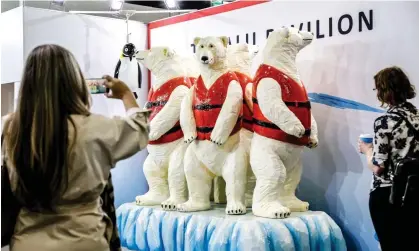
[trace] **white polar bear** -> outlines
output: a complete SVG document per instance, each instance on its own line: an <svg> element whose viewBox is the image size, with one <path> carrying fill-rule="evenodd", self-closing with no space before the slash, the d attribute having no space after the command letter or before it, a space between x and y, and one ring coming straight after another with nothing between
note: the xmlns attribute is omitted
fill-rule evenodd
<svg viewBox="0 0 419 251"><path fill-rule="evenodd" d="M210 196L212 180L216 176L222 176L226 182L227 209L226 214L244 214L246 210L244 197L246 182L245 152L239 143L239 131L241 127L241 115L243 95L242 89L235 74L228 71L226 64L226 50L228 42L228 37L207 37L205 38L195 38L194 43L197 49L196 56L200 64L201 74L182 104L180 122L185 135L185 140L190 141L196 140L190 144L185 155L185 172L189 193L189 200L185 203L178 205L178 211L195 211L208 210L210 206Z"/></svg>
<svg viewBox="0 0 419 251"><path fill-rule="evenodd" d="M195 79L189 75L182 62L182 58L168 47L154 47L149 50L137 52L136 56L137 60L150 70L156 78L150 90L146 108L151 110L150 121L150 130L149 137L150 141L148 147L149 154L144 163L144 173L149 185L149 191L144 195L136 196L136 203L140 205L157 205L161 203L163 209L168 210L176 210L176 205L186 201L186 182L184 174L183 161L184 154L188 145L183 142L183 133L181 129L179 120L181 103Z"/></svg>
<svg viewBox="0 0 419 251"><path fill-rule="evenodd" d="M199 64L198 63L194 56L185 55L181 55L180 58L182 65L187 71L188 76L196 78L198 78L200 74Z"/></svg>
<svg viewBox="0 0 419 251"><path fill-rule="evenodd" d="M235 72L239 79L244 94L243 97L243 127L240 132L240 141L245 151L246 155L247 172L248 176L245 197L245 201L246 207L252 207L252 200L256 179L250 167L249 159L251 139L253 135L252 120L252 112L253 108L252 99L252 80L250 72L252 61L259 52L259 48L257 45L239 44L235 44L227 47L227 66L230 70ZM225 193L225 181L220 177L216 177L214 180L214 202L220 204L226 202Z"/></svg>
<svg viewBox="0 0 419 251"><path fill-rule="evenodd" d="M290 211L307 211L309 204L298 199L295 195L295 191L300 181L302 170L301 154L305 145L311 147L317 146L317 125L311 113L309 100L305 88L300 79L295 62L297 53L303 48L311 43L313 36L310 32L299 31L293 28L283 28L270 34L263 52L263 61L255 75L253 89L253 102L254 134L251 147L250 160L253 171L257 179L253 200L253 213L257 216L271 218L282 218L290 216Z"/></svg>
<svg viewBox="0 0 419 251"><path fill-rule="evenodd" d="M230 71L234 71L238 78L242 88L243 94L243 127L240 131L240 142L245 150L246 156L247 174L248 174L246 191L245 196L246 206L248 207L252 206L252 199L256 181L256 179L250 167L250 162L249 158L251 141L253 136L253 126L252 109L253 111L252 94L253 80L250 73L251 62L258 51L258 47L254 46L252 47L246 44L236 44L234 45L230 45L227 49L227 65Z"/></svg>

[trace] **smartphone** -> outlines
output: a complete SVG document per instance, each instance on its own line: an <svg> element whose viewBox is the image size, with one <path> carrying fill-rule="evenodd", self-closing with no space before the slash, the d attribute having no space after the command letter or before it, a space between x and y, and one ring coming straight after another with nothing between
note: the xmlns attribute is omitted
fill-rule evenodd
<svg viewBox="0 0 419 251"><path fill-rule="evenodd" d="M106 88L105 83L106 80L101 78L89 78L91 79L86 79L86 82L89 88L91 94L99 94L108 93L110 89Z"/></svg>

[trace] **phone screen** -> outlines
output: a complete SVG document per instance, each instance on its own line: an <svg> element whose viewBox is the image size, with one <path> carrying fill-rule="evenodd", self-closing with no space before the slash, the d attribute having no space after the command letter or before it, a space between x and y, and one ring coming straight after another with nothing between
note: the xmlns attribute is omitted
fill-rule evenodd
<svg viewBox="0 0 419 251"><path fill-rule="evenodd" d="M108 91L105 85L105 81L107 80L100 78L96 78L94 79L86 79L86 82L89 88L91 94L107 93Z"/></svg>

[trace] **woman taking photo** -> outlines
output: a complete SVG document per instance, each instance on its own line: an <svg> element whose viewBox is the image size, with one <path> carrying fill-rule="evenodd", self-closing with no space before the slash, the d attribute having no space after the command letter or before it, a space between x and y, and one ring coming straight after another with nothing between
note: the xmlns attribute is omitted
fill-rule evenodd
<svg viewBox="0 0 419 251"><path fill-rule="evenodd" d="M400 160L411 157L416 157L419 152L419 138L416 136L419 129L419 114L417 108L406 100L415 98L415 89L403 71L397 67L392 67L381 70L374 77L375 83L375 90L379 101L382 102L382 106L388 107L388 111L383 115L376 119L374 125L374 139L373 144L367 144L359 141L359 151L365 154L369 167L373 173L373 183L370 195L370 199L369 203L371 218L383 251L390 250L419 250L419 246L417 240L418 208L411 205L406 206L402 206L390 203L390 196L393 184L392 176L393 164Z"/></svg>
<svg viewBox="0 0 419 251"><path fill-rule="evenodd" d="M108 118L90 113L90 96L87 84L74 57L68 50L56 45L43 45L34 49L27 59L21 83L18 103L16 111L5 124L3 151L11 188L21 208L17 217L14 233L10 242L11 251L41 250L46 251L86 250L103 251L108 250L112 232L112 224L108 216L102 210L100 197L107 183L111 168L120 160L127 158L146 147L148 140L148 113L140 110L132 93L122 81L106 76L106 85L112 92L108 97L122 100L128 114L126 119Z"/></svg>

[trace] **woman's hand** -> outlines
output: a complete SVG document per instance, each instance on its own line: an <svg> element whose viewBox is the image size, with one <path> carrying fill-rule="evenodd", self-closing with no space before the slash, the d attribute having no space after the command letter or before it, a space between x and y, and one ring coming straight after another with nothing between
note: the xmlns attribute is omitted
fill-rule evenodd
<svg viewBox="0 0 419 251"><path fill-rule="evenodd" d="M128 111L132 108L139 108L139 107L132 92L124 82L120 80L107 75L103 77L106 81L104 83L107 88L111 89L112 93L106 93L105 95L109 98L118 99L122 100L123 103L126 110L127 111Z"/></svg>
<svg viewBox="0 0 419 251"><path fill-rule="evenodd" d="M103 78L107 81L103 84L113 92L109 93L104 94L109 98L117 99L121 99L121 100L128 95L133 95L131 91L126 84L122 81L118 79L112 77L106 74Z"/></svg>
<svg viewBox="0 0 419 251"><path fill-rule="evenodd" d="M358 141L358 151L363 154L366 154L372 152L373 148L373 144L369 143L364 143L363 141L359 140Z"/></svg>

